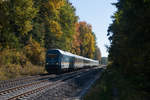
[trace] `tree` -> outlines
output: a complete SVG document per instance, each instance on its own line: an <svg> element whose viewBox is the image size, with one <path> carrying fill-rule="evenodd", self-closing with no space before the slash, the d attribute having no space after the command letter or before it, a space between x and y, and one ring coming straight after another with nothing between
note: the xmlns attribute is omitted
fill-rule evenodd
<svg viewBox="0 0 150 100"><path fill-rule="evenodd" d="M43 21L45 29L45 47L48 49L53 48L57 48L59 46L57 42L56 42L62 35L63 34L60 23L59 22L60 18L59 17L59 13L60 9L64 4L65 1L63 0L49 0L47 1L41 1L40 11L39 10L40 16L44 19L41 21Z"/></svg>
<svg viewBox="0 0 150 100"><path fill-rule="evenodd" d="M32 20L35 16L37 11L36 10L33 6L33 1L31 0L7 0L2 2L1 5L0 13L2 14L0 23L1 33L1 42L3 46L3 47L7 47L7 46L11 47L15 47L15 49L19 44L19 42L23 42L21 43L24 44L24 39L28 32L32 30L32 24L31 22ZM17 43L18 45L16 45Z"/></svg>
<svg viewBox="0 0 150 100"><path fill-rule="evenodd" d="M62 29L63 34L61 38L60 39L60 48L67 51L72 52L72 44L73 36L76 32L75 29L75 25L77 22L78 18L75 13L75 9L72 4L67 1L63 4L65 5L60 9L60 22Z"/></svg>
<svg viewBox="0 0 150 100"><path fill-rule="evenodd" d="M80 47L81 42L79 37L80 35L79 30L78 32L79 26L79 24L77 22L75 25L75 29L76 33L73 35L72 48L72 53L79 55L81 54Z"/></svg>
<svg viewBox="0 0 150 100"><path fill-rule="evenodd" d="M150 83L148 80L150 78L148 78L150 74L150 67L148 67L150 64L150 59L149 61L150 55L149 56L150 48L149 50L150 40L150 34L149 36L150 28L149 30L150 24L150 19L149 21L150 15L150 1L148 0L120 0L115 4L118 10L117 11L114 15L113 18L113 22L110 26L108 30L108 35L111 42L111 45L109 49L109 58L111 61L113 66L116 66L116 70L120 70L126 77L134 78L139 83L132 83L136 84L137 88L144 90L144 88L149 88L150 86L144 83Z"/></svg>
<svg viewBox="0 0 150 100"><path fill-rule="evenodd" d="M80 55L83 56L91 58L94 58L95 46L96 42L95 44L95 36L93 34L92 30L92 26L88 24L85 22L80 22L75 26L77 27L76 31L78 32L76 33L80 35L77 35L79 39L73 42L76 42L80 44L80 50ZM75 51L79 51L79 50L75 50ZM75 49L78 49L79 47L77 48ZM78 46L77 44L76 46Z"/></svg>
<svg viewBox="0 0 150 100"><path fill-rule="evenodd" d="M97 60L101 61L101 52L98 46L96 46L96 48L94 58Z"/></svg>

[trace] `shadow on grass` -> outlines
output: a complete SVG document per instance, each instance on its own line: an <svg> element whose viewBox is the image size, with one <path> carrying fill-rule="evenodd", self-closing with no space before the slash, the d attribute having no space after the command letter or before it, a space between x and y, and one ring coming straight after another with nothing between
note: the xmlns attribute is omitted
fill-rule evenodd
<svg viewBox="0 0 150 100"><path fill-rule="evenodd" d="M126 78L122 75L123 74L117 71L112 69L109 69L104 72L102 77L98 80L97 81L92 87L89 92L85 95L84 100L150 100L150 93L141 89L136 89L139 88L139 86L135 84L134 83L132 78Z"/></svg>

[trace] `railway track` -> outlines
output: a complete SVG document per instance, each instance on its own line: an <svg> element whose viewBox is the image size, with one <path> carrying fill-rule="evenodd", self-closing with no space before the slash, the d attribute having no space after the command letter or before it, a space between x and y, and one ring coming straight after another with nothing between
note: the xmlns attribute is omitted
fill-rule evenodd
<svg viewBox="0 0 150 100"><path fill-rule="evenodd" d="M53 78L57 76L54 74L50 75L43 75L29 76L27 77L14 79L10 80L6 80L0 81L0 90L4 90L8 88L11 88L16 86L28 84L36 81L49 78Z"/></svg>
<svg viewBox="0 0 150 100"><path fill-rule="evenodd" d="M67 73L60 75L56 76L52 78L52 76L46 76L39 80L34 82L22 85L14 87L0 91L0 100L22 100L30 98L32 95L36 95L42 93L47 90L52 89L58 86L64 82L71 80L82 75L83 75L87 74L91 72L90 69L84 69L74 72Z"/></svg>

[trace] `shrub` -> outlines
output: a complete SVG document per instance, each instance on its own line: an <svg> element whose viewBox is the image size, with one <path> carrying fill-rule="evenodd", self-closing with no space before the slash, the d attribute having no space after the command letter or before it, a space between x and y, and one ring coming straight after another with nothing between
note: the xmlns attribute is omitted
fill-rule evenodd
<svg viewBox="0 0 150 100"><path fill-rule="evenodd" d="M39 66L39 65L37 66L32 64L29 58L27 57L26 56L23 52L24 51L20 51L9 49L4 49L4 50L0 52L0 80L4 80L8 79L15 78L27 75L36 75L41 73L45 73L45 70L43 66ZM36 58L37 57L37 59L34 59L38 62L39 61L37 60L45 62L44 61L44 56L43 58L40 56L45 54L42 54L43 52L40 54L39 55L34 52L34 51L31 52L35 53L33 55L31 54L33 58ZM28 53L30 52L28 51L27 51ZM39 59L38 56L40 57Z"/></svg>
<svg viewBox="0 0 150 100"><path fill-rule="evenodd" d="M1 52L0 53L0 65L16 64L22 64L20 65L26 64L24 63L28 60L27 57L22 53L24 52L20 52L15 50L6 49Z"/></svg>
<svg viewBox="0 0 150 100"><path fill-rule="evenodd" d="M44 73L46 72L44 67L42 66L38 66L34 65L30 62L29 61L25 64L27 65L23 65L25 66L21 68L23 69L20 71L20 74L24 76L25 75L35 75L39 74Z"/></svg>

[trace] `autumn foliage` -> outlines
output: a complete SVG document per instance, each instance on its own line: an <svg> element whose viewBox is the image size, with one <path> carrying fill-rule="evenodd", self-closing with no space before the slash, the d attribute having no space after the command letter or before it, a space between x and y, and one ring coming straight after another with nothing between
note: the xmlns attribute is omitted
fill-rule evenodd
<svg viewBox="0 0 150 100"><path fill-rule="evenodd" d="M74 53L75 51L77 55L78 54L82 56L84 56L90 58L94 58L95 49L96 45L95 45L96 43L95 38L92 32L92 28L91 25L90 25L85 22L80 22L76 24L76 33L74 37L73 47L74 49Z"/></svg>
<svg viewBox="0 0 150 100"><path fill-rule="evenodd" d="M0 75L8 77L4 74L8 68L13 73L19 73L13 77L21 75L21 69L23 73L30 72L28 67L35 68L34 70L37 72L42 72L36 70L36 68L44 68L45 57L45 53L47 49L60 49L74 53L83 56L95 59L97 59L96 54L96 39L94 34L92 30L92 26L84 22L78 22L78 16L76 16L74 6L67 0L0 0ZM41 67L36 67L40 65ZM18 72L13 72L15 70Z"/></svg>

